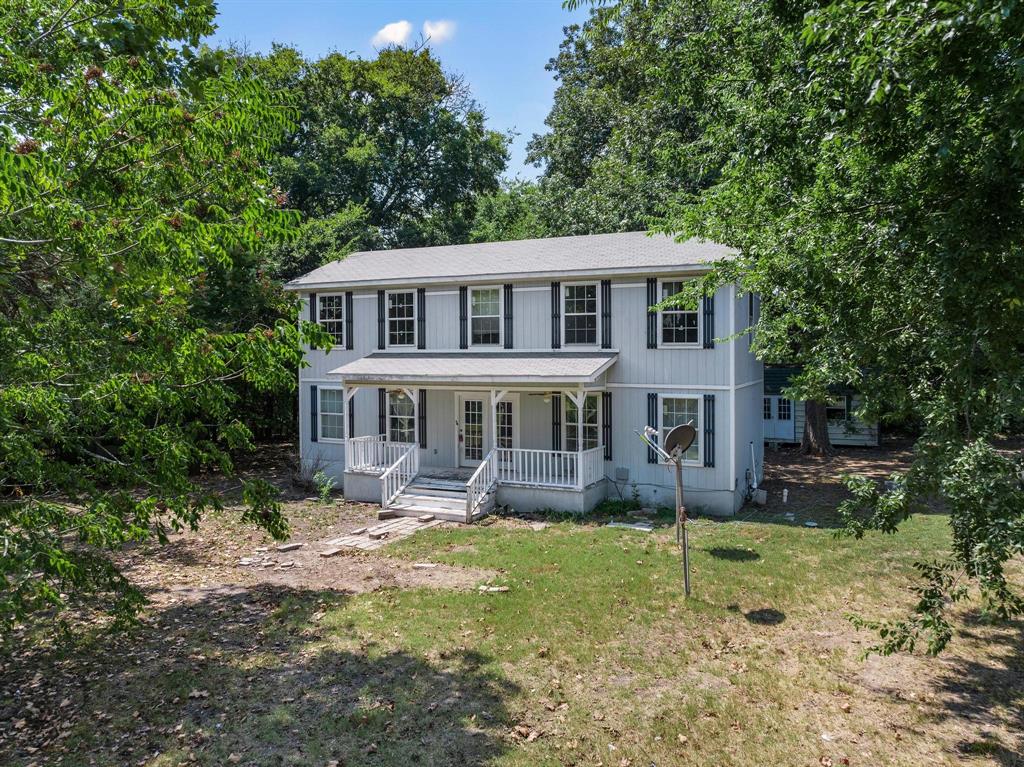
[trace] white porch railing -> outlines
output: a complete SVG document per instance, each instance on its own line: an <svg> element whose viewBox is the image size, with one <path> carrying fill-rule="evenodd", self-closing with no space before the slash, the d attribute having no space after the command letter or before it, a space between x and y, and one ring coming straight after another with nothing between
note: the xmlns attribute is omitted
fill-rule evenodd
<svg viewBox="0 0 1024 767"><path fill-rule="evenodd" d="M581 489L600 480L604 475L604 447L600 446L580 453L580 466L579 475L580 481L577 488Z"/></svg>
<svg viewBox="0 0 1024 767"><path fill-rule="evenodd" d="M581 489L601 479L604 475L603 458L603 445L581 453L574 452L511 448L497 448L497 478L500 483L534 485L552 487Z"/></svg>
<svg viewBox="0 0 1024 767"><path fill-rule="evenodd" d="M466 484L466 524L471 523L473 514L486 495L497 481L497 449L492 449L483 460L470 479Z"/></svg>
<svg viewBox="0 0 1024 767"><path fill-rule="evenodd" d="M406 450L381 476L381 508L387 508L415 477L419 471L419 448L417 444L397 443L390 443L404 445Z"/></svg>
<svg viewBox="0 0 1024 767"><path fill-rule="evenodd" d="M371 435L361 437L351 438L346 441L345 459L346 471L367 471L376 472L388 470L414 443L386 441L386 435Z"/></svg>

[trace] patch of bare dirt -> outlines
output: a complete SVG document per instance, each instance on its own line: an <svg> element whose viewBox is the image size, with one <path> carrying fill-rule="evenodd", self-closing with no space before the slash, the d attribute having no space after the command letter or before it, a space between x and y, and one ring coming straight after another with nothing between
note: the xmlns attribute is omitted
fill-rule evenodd
<svg viewBox="0 0 1024 767"><path fill-rule="evenodd" d="M238 520L239 513L230 509L205 519L199 532L175 535L166 546L153 545L133 548L121 554L119 563L124 573L157 603L204 598L212 594L233 593L260 585L354 593L362 593L382 588L416 588L469 589L495 575L490 571L437 564L429 568L416 568L414 563L387 557L387 547L373 552L346 551L326 558L320 554L332 548L324 542L377 522L375 506L339 501L324 505L310 499L287 503L285 511L293 533L283 546L259 530Z"/></svg>
<svg viewBox="0 0 1024 767"><path fill-rule="evenodd" d="M913 456L908 446L870 448L840 447L834 456L826 457L800 455L798 447L785 447L773 450L766 447L764 460L765 472L761 488L767 490L768 500L765 511L792 514L798 519L811 517L826 524L835 520L834 511L839 504L851 496L842 481L846 475L864 475L881 482L887 479L895 472L902 472L908 468ZM787 501L783 503L783 490L787 491Z"/></svg>

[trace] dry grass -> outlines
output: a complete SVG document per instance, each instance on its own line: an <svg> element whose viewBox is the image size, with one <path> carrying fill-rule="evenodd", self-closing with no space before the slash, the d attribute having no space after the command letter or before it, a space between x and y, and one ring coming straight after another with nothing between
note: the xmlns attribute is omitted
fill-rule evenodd
<svg viewBox="0 0 1024 767"><path fill-rule="evenodd" d="M730 522L698 521L692 526L694 597L682 599L678 554L668 529L651 534L562 522L539 530L509 519L484 526L430 530L372 555L348 556L318 571L237 568L236 560L264 543L225 517L162 552L131 552L128 563L157 598L143 625L129 637L87 634L75 644L24 643L0 665L0 764L87 764L434 765L822 765L1023 764L1024 648L1021 625L989 625L974 615L945 657L860 658L871 638L851 629L846 614L893 615L907 607L912 562L947 545L946 520L939 515L916 518L900 535L850 542L798 523L805 517L828 523L828 506L841 492L834 479L851 461L870 462L884 475L894 459L852 452L821 468L776 456L770 484L774 504L784 481L798 520L788 524L774 507ZM297 537L315 541L359 524L369 508L291 503ZM466 575L443 585L389 578L427 559ZM506 584L508 592L479 593L476 582Z"/></svg>

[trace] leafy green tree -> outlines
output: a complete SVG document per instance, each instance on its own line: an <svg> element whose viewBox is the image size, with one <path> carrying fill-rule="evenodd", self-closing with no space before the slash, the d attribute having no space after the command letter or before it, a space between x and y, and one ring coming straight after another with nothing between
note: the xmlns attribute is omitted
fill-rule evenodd
<svg viewBox="0 0 1024 767"><path fill-rule="evenodd" d="M336 215L355 205L365 211L366 223L378 231L388 247L464 242L472 225L477 197L498 190L498 179L507 162L507 137L485 127L485 117L460 79L446 74L428 49L385 48L371 61L333 53L317 61L306 61L294 49L278 46L267 56L252 60L266 82L300 108L300 118L279 147L273 173L292 204L312 219Z"/></svg>
<svg viewBox="0 0 1024 767"><path fill-rule="evenodd" d="M210 0L158 0L129 6L90 0L10 0L0 10L0 341L0 626L44 608L101 607L126 618L139 606L140 596L117 570L107 554L128 542L167 538L171 531L196 527L203 513L223 502L191 479L203 467L231 473L231 452L249 446L251 434L236 415L238 381L261 391L292 387L302 341L324 342L316 326L297 327L294 312L259 265L265 246L288 235L298 216L281 208L286 199L272 188L264 168L294 116L263 85L221 54L200 48L200 38L212 32L214 8ZM280 538L288 533L274 489L263 481L244 481L244 517ZM272 303L287 319L268 325L248 321L246 305Z"/></svg>
<svg viewBox="0 0 1024 767"><path fill-rule="evenodd" d="M539 238L549 235L549 229L542 217L546 206L546 201L540 188L536 183L527 181L504 182L499 192L479 198L475 217L469 237L470 242L488 242Z"/></svg>
<svg viewBox="0 0 1024 767"><path fill-rule="evenodd" d="M303 223L294 239L277 246L267 257L267 266L275 278L286 281L311 271L331 261L340 259L355 251L383 248L383 241L379 231L368 223L366 211L358 205L349 204L338 212L321 218L311 218Z"/></svg>
<svg viewBox="0 0 1024 767"><path fill-rule="evenodd" d="M677 99L674 59L699 20L696 10L669 0L656 0L644 3L629 3L627 13L615 6L594 8L585 24L568 26L558 54L547 66L559 82L551 112L546 119L547 133L534 136L528 147L528 159L543 168L541 183L544 215L553 234L577 234L645 229L652 215L664 212L666 202L675 193L700 189L708 182L703 164L678 157L673 148L694 141L698 135L697 120L688 106Z"/></svg>
<svg viewBox="0 0 1024 767"><path fill-rule="evenodd" d="M700 137L672 150L686 168L697 162L715 169L716 183L703 193L677 195L662 230L706 237L740 248L742 258L716 268L696 291L733 279L764 298L754 346L762 357L802 364L793 392L805 398L822 398L830 385L853 385L866 396L864 415L913 419L923 425L911 466L888 491L865 479L850 479L855 499L845 505L851 533L894 532L907 517L937 500L949 510L953 545L947 559L922 564L917 607L905 620L873 624L882 634L882 652L915 648L921 642L934 654L952 639L950 605L978 593L985 611L1001 618L1022 614L1024 602L1006 575L1006 563L1024 553L1024 459L1001 441L1024 411L1024 109L1024 7L999 0L799 3L675 0L662 13L700 19L666 56L675 70L664 78L679 103L700 117ZM650 4L628 1L605 10L618 14L646 13ZM657 70L660 53L639 65Z"/></svg>

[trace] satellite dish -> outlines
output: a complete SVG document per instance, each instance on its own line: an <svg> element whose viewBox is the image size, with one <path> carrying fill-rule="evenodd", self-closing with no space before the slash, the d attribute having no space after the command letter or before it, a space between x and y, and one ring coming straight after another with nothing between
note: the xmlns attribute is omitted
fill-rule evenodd
<svg viewBox="0 0 1024 767"><path fill-rule="evenodd" d="M693 443L696 437L696 430L691 424L685 424L673 428L665 438L664 451L670 455L674 454L677 448L680 453L684 453Z"/></svg>

